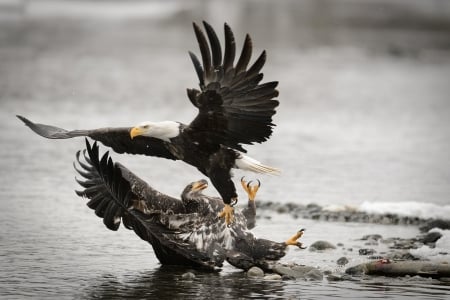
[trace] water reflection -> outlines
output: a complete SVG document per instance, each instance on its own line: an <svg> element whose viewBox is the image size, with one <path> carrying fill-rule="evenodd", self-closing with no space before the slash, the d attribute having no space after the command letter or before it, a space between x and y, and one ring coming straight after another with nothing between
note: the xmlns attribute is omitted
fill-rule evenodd
<svg viewBox="0 0 450 300"><path fill-rule="evenodd" d="M122 299L126 298L137 299L141 298L164 299L205 298L219 298L223 299L242 298L248 298L271 299L285 296L285 292L284 288L286 283L283 281L270 281L251 279L247 278L241 271L224 274L216 272L209 272L187 269L182 267L170 266L161 266L161 267L136 274L130 275L125 275L122 279L110 274L105 274L98 278L89 286L84 291L80 298L110 299ZM189 271L194 273L196 277L192 280L184 280L181 275Z"/></svg>
<svg viewBox="0 0 450 300"><path fill-rule="evenodd" d="M450 292L450 285L437 280L414 277L398 278L394 280L388 277L356 277L351 281L338 282L290 280L284 281L270 281L262 279L251 279L241 272L208 272L188 269L181 267L163 266L155 269L133 274L128 274L121 277L107 273L93 280L81 293L78 298L101 299L196 299L240 299L244 298L267 299L297 299L305 297L309 299L327 299L331 298L352 299L360 299L366 297L377 299L406 299L419 296L423 299L441 299ZM196 277L192 280L186 280L181 277L186 272L193 272Z"/></svg>

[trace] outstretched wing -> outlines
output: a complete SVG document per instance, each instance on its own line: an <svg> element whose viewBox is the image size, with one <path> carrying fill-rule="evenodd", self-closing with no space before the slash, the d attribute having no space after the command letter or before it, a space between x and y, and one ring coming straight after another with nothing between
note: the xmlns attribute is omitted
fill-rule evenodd
<svg viewBox="0 0 450 300"><path fill-rule="evenodd" d="M191 52L189 53L199 79L201 91L194 89L188 89L188 96L191 101L199 110L198 114L185 131L195 140L218 146L222 144L245 152L240 144L252 144L256 142L260 143L266 141L271 135L273 126L272 117L279 102L273 98L278 97L277 82L260 83L264 75L260 72L265 63L266 57L264 50L251 67L248 67L252 52L252 42L250 36L246 36L241 55L236 65L234 63L236 49L233 33L228 25L224 24L225 40L225 47L223 60L221 46L218 38L212 27L208 23L203 22L209 41L209 46L205 35L198 25L194 23L194 29L199 45L203 63Z"/></svg>
<svg viewBox="0 0 450 300"><path fill-rule="evenodd" d="M18 114L17 117L21 120L32 130L39 135L51 139L65 139L83 136L87 136L102 143L107 146L111 147L115 152L120 153L139 154L160 157L174 160L178 159L166 148L164 141L150 137L140 136L133 139L130 138L130 127L112 128L113 127L88 130L74 130L70 131L57 127L49 125L35 123Z"/></svg>
<svg viewBox="0 0 450 300"><path fill-rule="evenodd" d="M221 266L224 259L223 253L199 251L194 244L184 240L179 234L178 230L174 230L165 224L166 217L173 215L181 210L179 206L183 206L181 200L175 199L160 193L148 186L142 192L143 186L139 187L135 185L140 179L119 163L113 163L107 152L100 158L98 144L94 143L92 147L86 139L86 151L83 152L84 162L80 159L80 152L77 153L78 168L74 167L85 180L76 180L85 190L75 192L80 196L88 198L88 206L95 211L96 215L102 218L106 227L111 230L117 230L122 220L126 228L134 231L138 236L152 245L159 260L165 264L181 264L211 268ZM152 199L141 199L146 195L153 195ZM180 214L181 218L188 215ZM213 250L220 250L218 247ZM166 211L170 207L170 212Z"/></svg>

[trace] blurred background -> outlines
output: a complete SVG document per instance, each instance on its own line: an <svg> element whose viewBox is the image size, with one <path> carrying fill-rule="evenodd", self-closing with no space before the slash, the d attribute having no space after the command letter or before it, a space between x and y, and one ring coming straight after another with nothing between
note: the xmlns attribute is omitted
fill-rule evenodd
<svg viewBox="0 0 450 300"><path fill-rule="evenodd" d="M114 126L132 126L144 121L174 120L189 123L197 113L186 97L186 88L197 87L198 81L187 51L199 52L191 22L209 21L223 40L223 23L227 22L234 32L239 49L247 32L252 36L256 56L265 48L269 56L264 70L265 81L279 80L280 104L274 117L275 128L272 136L266 143L247 147L250 156L283 170L280 177L258 176L236 171L235 183L245 174L248 180L261 179L262 185L256 200L303 204L314 203L333 209L351 208L369 212L394 213L424 218L439 217L447 219L450 214L450 0L314 0L142 1L0 0L0 293L9 299L29 297L76 298L161 298L197 298L203 294L210 298L238 298L247 295L285 298L311 294L313 298L341 295L342 299L372 297L387 298L389 292L399 297L438 298L446 291L431 281L428 288L407 281L375 278L372 285L350 281L334 284L312 283L228 280L222 275L198 275L199 280L185 284L176 273L162 271L149 246L127 230L109 231L73 191L79 188L72 165L77 150L85 148L83 139L46 140L30 131L14 115L20 114L36 122L56 125L70 130ZM414 237L419 233L416 227L316 221L292 218L274 213L260 219L254 234L276 240L297 228L308 228L303 241L306 246L319 239L354 247L355 238L375 233L388 237ZM187 183L203 177L196 169L184 163L161 159L112 153L113 159L122 163L157 189L177 197ZM286 259L335 269L341 250L326 254L291 250ZM366 259L354 251L355 262ZM246 197L238 185L242 205ZM206 193L218 195L212 187ZM228 266L228 273L237 271Z"/></svg>
<svg viewBox="0 0 450 300"><path fill-rule="evenodd" d="M239 48L247 32L252 36L256 55L265 48L269 54L264 72L266 81L279 80L280 106L273 120L277 126L271 139L264 144L248 147L249 155L283 170L281 177L262 177L261 198L268 200L355 206L389 202L430 203L448 206L450 198L450 0L322 0L176 1L106 1L1 0L0 5L0 50L1 164L9 192L22 182L27 171L47 170L44 176L68 195L76 187L70 165L75 151L83 147L83 140L49 141L36 136L14 118L18 113L34 121L61 126L68 129L113 126L130 126L145 120L176 120L187 123L197 114L185 95L185 88L197 87L198 81L186 51L199 53L191 22L209 21L223 39L222 24L226 21L234 31ZM162 191L177 196L187 181L202 177L195 169L182 163L150 158L116 155L115 157Z"/></svg>

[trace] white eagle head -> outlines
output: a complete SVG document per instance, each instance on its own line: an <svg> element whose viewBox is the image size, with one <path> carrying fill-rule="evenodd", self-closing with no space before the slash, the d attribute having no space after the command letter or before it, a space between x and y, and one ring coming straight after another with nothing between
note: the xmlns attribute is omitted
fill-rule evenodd
<svg viewBox="0 0 450 300"><path fill-rule="evenodd" d="M144 136L156 138L166 141L170 141L170 139L179 135L180 131L180 124L176 122L172 121L153 122L147 121L148 122L143 122L138 125L134 127L130 130L130 135L131 139L132 139L138 136Z"/></svg>

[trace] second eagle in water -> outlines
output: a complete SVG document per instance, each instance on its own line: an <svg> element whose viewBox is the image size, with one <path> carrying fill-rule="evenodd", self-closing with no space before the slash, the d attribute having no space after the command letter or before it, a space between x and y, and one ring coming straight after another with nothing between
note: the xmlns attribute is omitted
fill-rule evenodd
<svg viewBox="0 0 450 300"><path fill-rule="evenodd" d="M90 144L86 139L86 150L77 153L78 172L85 180L77 180L84 190L76 191L78 195L89 199L87 204L101 218L108 229L117 230L122 222L126 229L132 230L142 239L150 243L159 261L166 265L184 265L214 269L221 267L225 259L235 267L246 270L253 266L257 266L266 269L270 268L270 263L278 260L284 256L288 245L303 246L297 240L303 233L302 229L293 236L284 242L277 242L256 238L248 229L253 227L255 223L256 208L254 198L259 187L242 181L243 186L249 196L248 205L243 211L235 210L235 222L229 225L217 215L223 209L224 203L220 198L206 196L202 192L208 185L206 179L188 184L183 191L180 199L160 193L119 163L114 163L107 152L100 158L98 143Z"/></svg>

